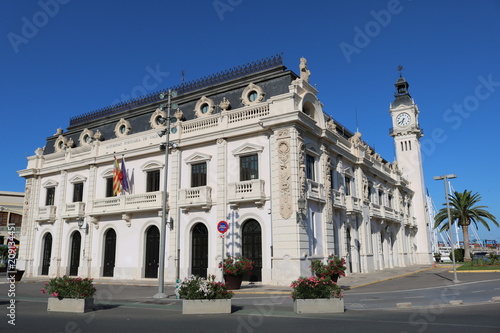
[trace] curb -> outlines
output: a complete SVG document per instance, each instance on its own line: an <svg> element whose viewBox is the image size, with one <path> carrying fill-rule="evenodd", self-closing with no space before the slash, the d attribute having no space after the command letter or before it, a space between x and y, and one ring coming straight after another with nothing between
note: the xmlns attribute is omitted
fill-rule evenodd
<svg viewBox="0 0 500 333"><path fill-rule="evenodd" d="M500 270L457 270L457 273L499 273L500 271ZM453 271L448 271L449 273L453 273Z"/></svg>

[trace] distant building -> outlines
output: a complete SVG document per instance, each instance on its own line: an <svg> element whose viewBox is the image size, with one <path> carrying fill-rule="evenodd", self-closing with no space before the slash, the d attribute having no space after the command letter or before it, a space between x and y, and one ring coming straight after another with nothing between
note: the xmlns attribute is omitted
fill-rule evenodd
<svg viewBox="0 0 500 333"><path fill-rule="evenodd" d="M270 284L287 284L301 275L310 275L310 259L323 259L332 254L347 258L349 272L370 272L391 267L431 262L423 190L419 140L422 133L418 125L418 111L408 93L406 80L398 79L396 98L390 109L394 126L391 132L398 150L398 162L388 162L363 141L360 133L352 133L324 112L316 90L309 82L309 72L305 59L301 59L300 76L286 69L279 55L173 87L178 93L171 100L179 106L173 108L169 147L158 132L164 129L163 120L168 114L158 106L163 102L157 93L72 118L66 131L60 130L48 138L44 149L39 148L28 160L28 167L18 173L26 179L27 201L20 261L25 267L27 276L53 276L66 274L84 277L137 280L158 278L162 199L167 191L166 282L192 274L220 276L219 264L223 248L226 255L243 255L255 260L255 269L245 279ZM115 163L126 171L129 190L115 195L117 182L113 183ZM225 220L230 226L223 243L216 225ZM168 186L164 188L165 151L168 151Z"/></svg>
<svg viewBox="0 0 500 333"><path fill-rule="evenodd" d="M0 245L6 245L11 234L12 227L9 231L9 225L14 226L15 230L14 235L14 240L16 244L19 244L19 240L21 235L22 219L22 214L24 202L24 192L16 192L0 191Z"/></svg>

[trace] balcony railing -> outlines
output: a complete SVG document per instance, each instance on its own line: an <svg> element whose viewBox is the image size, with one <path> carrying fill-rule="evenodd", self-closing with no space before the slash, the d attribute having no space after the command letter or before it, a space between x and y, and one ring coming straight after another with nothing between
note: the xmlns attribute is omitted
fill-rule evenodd
<svg viewBox="0 0 500 333"><path fill-rule="evenodd" d="M257 180L244 181L235 183L228 183L228 201L230 204L237 205L244 202L254 202L259 205L262 205L265 201L264 180L257 179Z"/></svg>
<svg viewBox="0 0 500 333"><path fill-rule="evenodd" d="M121 213L127 213L139 211L160 210L162 206L163 191L159 191L155 192L150 192L139 194L125 195L98 199L91 201L89 215L101 215Z"/></svg>
<svg viewBox="0 0 500 333"><path fill-rule="evenodd" d="M318 201L325 202L324 185L316 182L309 179L307 179L307 194L306 192L307 199Z"/></svg>
<svg viewBox="0 0 500 333"><path fill-rule="evenodd" d="M38 208L38 216L34 219L39 222L48 221L55 221L57 208L56 206L42 206Z"/></svg>
<svg viewBox="0 0 500 333"><path fill-rule="evenodd" d="M74 202L72 203L67 203L63 205L61 213L61 218L65 219L72 218L84 217L85 215L85 203L83 202Z"/></svg>
<svg viewBox="0 0 500 333"><path fill-rule="evenodd" d="M380 205L372 203L370 206L370 216L381 218L383 217L383 210Z"/></svg>
<svg viewBox="0 0 500 333"><path fill-rule="evenodd" d="M199 208L207 210L212 206L211 191L212 191L211 187L205 186L200 186L202 187L186 188L180 190L179 199L179 205L182 209L186 210L190 208Z"/></svg>
<svg viewBox="0 0 500 333"><path fill-rule="evenodd" d="M345 208L345 197L343 193L337 190L332 190L332 199L334 207L339 208Z"/></svg>
<svg viewBox="0 0 500 333"><path fill-rule="evenodd" d="M346 204L346 208L347 212L361 212L361 201L359 198L351 196L346 196L345 198Z"/></svg>

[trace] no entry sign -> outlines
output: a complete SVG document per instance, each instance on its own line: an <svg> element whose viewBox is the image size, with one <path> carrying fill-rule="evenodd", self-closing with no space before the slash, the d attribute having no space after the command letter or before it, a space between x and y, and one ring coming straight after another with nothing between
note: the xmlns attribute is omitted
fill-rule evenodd
<svg viewBox="0 0 500 333"><path fill-rule="evenodd" d="M226 233L229 227L228 223L225 221L220 221L217 225L217 230L221 233L223 234Z"/></svg>

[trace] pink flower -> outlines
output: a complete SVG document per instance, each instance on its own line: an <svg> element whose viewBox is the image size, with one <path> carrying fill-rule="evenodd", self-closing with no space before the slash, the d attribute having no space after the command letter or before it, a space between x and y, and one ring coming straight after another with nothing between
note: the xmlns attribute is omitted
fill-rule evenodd
<svg viewBox="0 0 500 333"><path fill-rule="evenodd" d="M45 289L42 288L41 291L43 294L46 294Z"/></svg>
<svg viewBox="0 0 500 333"><path fill-rule="evenodd" d="M54 292L53 291L52 296L57 297L58 297L58 293L56 292Z"/></svg>

